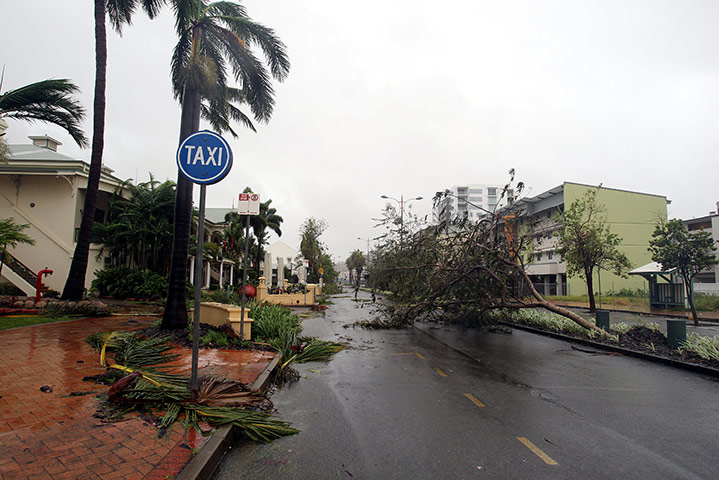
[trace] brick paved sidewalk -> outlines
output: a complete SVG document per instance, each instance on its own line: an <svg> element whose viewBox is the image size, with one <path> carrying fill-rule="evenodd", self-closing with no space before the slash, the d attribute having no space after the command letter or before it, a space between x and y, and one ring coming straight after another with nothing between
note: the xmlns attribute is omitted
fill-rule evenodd
<svg viewBox="0 0 719 480"><path fill-rule="evenodd" d="M99 365L99 356L83 341L87 335L101 331L138 329L149 325L156 319L144 317L132 323L129 317L102 317L0 331L0 479L28 478L69 479L166 479L176 475L206 439L191 434L184 438L182 428L176 424L170 440L156 438L156 430L152 425L135 416L116 423L104 423L92 417L101 403L94 397L109 387L81 381L84 376L100 374L106 370ZM253 382L274 357L274 353L260 352L206 350L199 358L200 373L222 374L246 383ZM190 365L189 352L185 348L184 357L178 364ZM45 386L51 387L51 392L40 391Z"/></svg>

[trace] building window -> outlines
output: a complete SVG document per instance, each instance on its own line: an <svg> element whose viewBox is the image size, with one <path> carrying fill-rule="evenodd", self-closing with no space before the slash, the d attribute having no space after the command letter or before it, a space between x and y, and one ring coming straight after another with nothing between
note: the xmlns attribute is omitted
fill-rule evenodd
<svg viewBox="0 0 719 480"><path fill-rule="evenodd" d="M688 225L688 231L693 231L697 230L710 229L711 227L711 220L705 220L705 221Z"/></svg>
<svg viewBox="0 0 719 480"><path fill-rule="evenodd" d="M548 254L548 259L551 260L553 259L553 251L549 251Z"/></svg>
<svg viewBox="0 0 719 480"><path fill-rule="evenodd" d="M536 254L536 259L537 261L541 261L542 259L542 254L541 252Z"/></svg>

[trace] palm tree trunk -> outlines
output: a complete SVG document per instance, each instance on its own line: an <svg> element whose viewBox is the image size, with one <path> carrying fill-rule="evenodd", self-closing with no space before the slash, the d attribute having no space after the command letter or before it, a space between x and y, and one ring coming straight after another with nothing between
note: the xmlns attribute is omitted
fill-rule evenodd
<svg viewBox="0 0 719 480"><path fill-rule="evenodd" d="M175 206L174 211L174 227L172 252L170 264L169 287L161 328L167 329L187 328L187 313L186 290L190 230L192 219L192 213L193 183L184 176L178 169ZM194 88L186 87L183 97L180 135L180 143L191 134L199 130L200 112L200 93Z"/></svg>
<svg viewBox="0 0 719 480"><path fill-rule="evenodd" d="M107 61L107 46L105 16L105 0L95 0L95 33L96 73L93 112L93 133L90 169L78 238L67 279L63 290L62 299L71 300L80 300L84 291L92 229L95 215L102 164L104 141L106 75Z"/></svg>

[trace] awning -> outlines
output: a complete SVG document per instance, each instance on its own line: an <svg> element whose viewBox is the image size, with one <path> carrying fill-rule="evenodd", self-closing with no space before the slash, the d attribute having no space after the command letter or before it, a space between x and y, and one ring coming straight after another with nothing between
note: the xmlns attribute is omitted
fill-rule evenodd
<svg viewBox="0 0 719 480"><path fill-rule="evenodd" d="M641 275L641 276L657 274L670 274L676 271L676 268L667 270L663 270L662 264L656 262L652 262L628 272L629 275Z"/></svg>

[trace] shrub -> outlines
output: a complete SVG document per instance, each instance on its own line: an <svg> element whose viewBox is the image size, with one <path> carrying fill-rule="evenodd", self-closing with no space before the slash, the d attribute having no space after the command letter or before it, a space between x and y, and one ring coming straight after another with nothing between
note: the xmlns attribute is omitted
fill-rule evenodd
<svg viewBox="0 0 719 480"><path fill-rule="evenodd" d="M700 335L694 332L690 332L687 336L686 340L680 344L679 350L683 353L686 351L693 353L706 360L711 360L711 359L719 361L719 337L710 337Z"/></svg>
<svg viewBox="0 0 719 480"><path fill-rule="evenodd" d="M299 319L290 309L282 305L266 304L259 304L256 302L251 302L248 306L249 312L249 316L254 319L252 330L252 334L253 338L259 339L267 341L281 336L285 339L296 337L302 329Z"/></svg>
<svg viewBox="0 0 719 480"><path fill-rule="evenodd" d="M55 301L49 303L45 311L46 315L53 317L69 315L105 316L109 315L110 311L108 307L100 302L96 301L81 301L77 302L67 301Z"/></svg>
<svg viewBox="0 0 719 480"><path fill-rule="evenodd" d="M559 333L577 334L591 338L595 336L596 332L592 330L588 330L571 320L562 316L549 312L532 309L527 309L516 312L515 317L526 324L536 326L543 329ZM588 319L589 323L594 323L594 319Z"/></svg>
<svg viewBox="0 0 719 480"><path fill-rule="evenodd" d="M330 295L342 293L344 291L342 286L338 284L327 284L323 285L323 294Z"/></svg>
<svg viewBox="0 0 719 480"><path fill-rule="evenodd" d="M633 289L629 288L623 288L616 292L610 290L602 295L605 297L616 296L623 297L644 298L648 298L648 291L641 288L637 288Z"/></svg>
<svg viewBox="0 0 719 480"><path fill-rule="evenodd" d="M198 339L202 346L211 346L224 348L229 346L230 342L229 337L223 332L216 330L211 330L206 334Z"/></svg>
<svg viewBox="0 0 719 480"><path fill-rule="evenodd" d="M699 293L694 294L695 305L697 310L706 311L719 311L719 295L714 295Z"/></svg>
<svg viewBox="0 0 719 480"><path fill-rule="evenodd" d="M17 296L24 296L25 294L24 292L14 285L10 283L0 283L0 295Z"/></svg>
<svg viewBox="0 0 719 480"><path fill-rule="evenodd" d="M125 267L110 267L103 270L95 272L96 278L92 283L92 288L96 290L100 296L108 296L121 299L128 298L149 298L155 296L163 296L167 293L168 284L166 278L147 269L132 269Z"/></svg>
<svg viewBox="0 0 719 480"><path fill-rule="evenodd" d="M202 292L201 300L204 302L214 302L231 305L239 305L241 301L240 297L235 293L227 293L226 290L219 289L211 292Z"/></svg>

